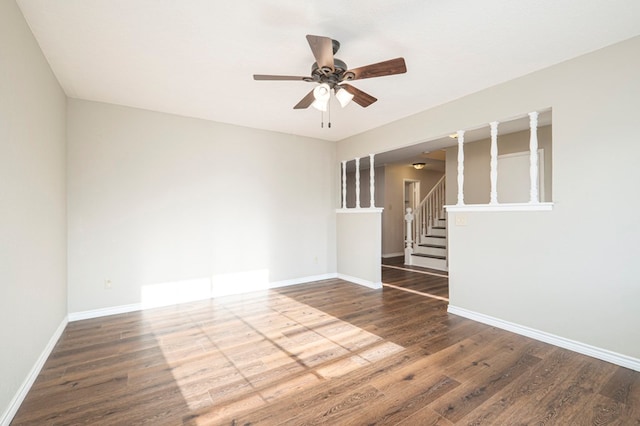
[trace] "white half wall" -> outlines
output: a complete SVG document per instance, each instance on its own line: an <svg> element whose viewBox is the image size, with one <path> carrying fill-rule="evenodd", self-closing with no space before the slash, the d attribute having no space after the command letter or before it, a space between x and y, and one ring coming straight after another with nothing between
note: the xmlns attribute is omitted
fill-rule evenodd
<svg viewBox="0 0 640 426"><path fill-rule="evenodd" d="M66 251L65 122L66 98L15 2L0 1L0 347L0 425L10 422L51 348L52 338L57 337L61 324L66 324L67 302L66 277Z"/></svg>
<svg viewBox="0 0 640 426"><path fill-rule="evenodd" d="M337 211L337 259L338 277L358 284L373 288L382 288L381 273L381 216L382 208L368 209L341 209Z"/></svg>
<svg viewBox="0 0 640 426"><path fill-rule="evenodd" d="M147 305L165 294L152 294L157 290L180 287L185 294L199 294L211 283L221 295L235 289L266 287L273 283L336 272L335 213L338 170L335 158L335 143L113 105L70 99L68 103L69 259L69 313L134 304ZM105 289L105 280L111 281L111 288Z"/></svg>

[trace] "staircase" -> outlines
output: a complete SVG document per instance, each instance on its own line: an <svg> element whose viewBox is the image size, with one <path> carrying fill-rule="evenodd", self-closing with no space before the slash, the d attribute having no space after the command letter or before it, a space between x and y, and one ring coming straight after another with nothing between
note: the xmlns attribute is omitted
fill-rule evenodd
<svg viewBox="0 0 640 426"><path fill-rule="evenodd" d="M447 234L446 215L444 210L445 190L445 180L444 175L423 200L412 214L408 209L406 233L410 238L406 238L405 259L405 264L444 271L448 271L447 254Z"/></svg>

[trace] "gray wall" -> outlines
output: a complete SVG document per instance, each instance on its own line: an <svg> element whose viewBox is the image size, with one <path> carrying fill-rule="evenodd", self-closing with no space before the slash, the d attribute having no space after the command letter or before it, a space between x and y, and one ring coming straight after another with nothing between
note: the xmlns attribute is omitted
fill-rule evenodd
<svg viewBox="0 0 640 426"><path fill-rule="evenodd" d="M335 143L113 105L70 99L68 103L69 313L74 313L103 308L141 303L145 306L155 290L173 286L182 293L197 292L214 276L216 285L239 288L246 277L261 277L266 284L336 272L335 217L338 183L338 164L335 158ZM112 280L112 289L104 289L105 279ZM217 293L229 292L222 288Z"/></svg>
<svg viewBox="0 0 640 426"><path fill-rule="evenodd" d="M14 1L1 1L0 6L0 343L0 423L7 419L9 406L58 328L65 323L67 309L66 269L65 144L65 97Z"/></svg>
<svg viewBox="0 0 640 426"><path fill-rule="evenodd" d="M485 90L340 142L338 148L338 160L388 150L439 137L464 129L550 107L553 111L553 199L555 206L551 212L524 212L468 213L468 227L449 226L449 245L450 303L455 306L632 357L640 358L640 341L637 337L640 326L640 263L635 259L640 236L638 184L640 176L637 160L640 155L638 108L640 96L640 36Z"/></svg>

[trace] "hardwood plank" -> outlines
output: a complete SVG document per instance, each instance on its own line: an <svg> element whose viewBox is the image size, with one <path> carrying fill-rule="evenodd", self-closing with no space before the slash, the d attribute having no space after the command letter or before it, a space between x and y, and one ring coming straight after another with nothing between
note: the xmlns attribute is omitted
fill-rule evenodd
<svg viewBox="0 0 640 426"><path fill-rule="evenodd" d="M500 352L481 364L475 362L471 363L476 368L465 371L459 379L463 384L441 399L430 405L433 410L449 420L456 423L501 390L541 360L526 353L526 347L506 356Z"/></svg>
<svg viewBox="0 0 640 426"><path fill-rule="evenodd" d="M374 290L333 279L301 285L69 323L11 424L173 425L230 424L355 424L445 425L460 424L640 424L640 374L447 313L447 302L402 290L408 289L440 295L448 293L446 278L383 268L384 281L399 287Z"/></svg>
<svg viewBox="0 0 640 426"><path fill-rule="evenodd" d="M594 393L594 388L599 388L611 375L616 367L611 364L593 359L579 354L571 353L569 360L565 367L568 371L567 375L552 388L550 392L539 398L536 404L515 404L497 420L508 423L517 420L525 424L570 423L570 419L581 411L591 410L589 404L590 398ZM594 419L591 415L588 422L593 424Z"/></svg>

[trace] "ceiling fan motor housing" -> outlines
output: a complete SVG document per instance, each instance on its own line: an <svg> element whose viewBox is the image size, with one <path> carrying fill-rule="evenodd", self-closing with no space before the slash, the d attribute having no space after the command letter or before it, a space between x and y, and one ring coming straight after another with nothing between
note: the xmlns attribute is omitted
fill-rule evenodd
<svg viewBox="0 0 640 426"><path fill-rule="evenodd" d="M334 69L332 70L328 67L319 67L317 62L313 62L311 74L314 81L328 84L332 87L344 80L351 80L354 76L352 72L347 72L348 68L346 63L340 59L334 58Z"/></svg>

